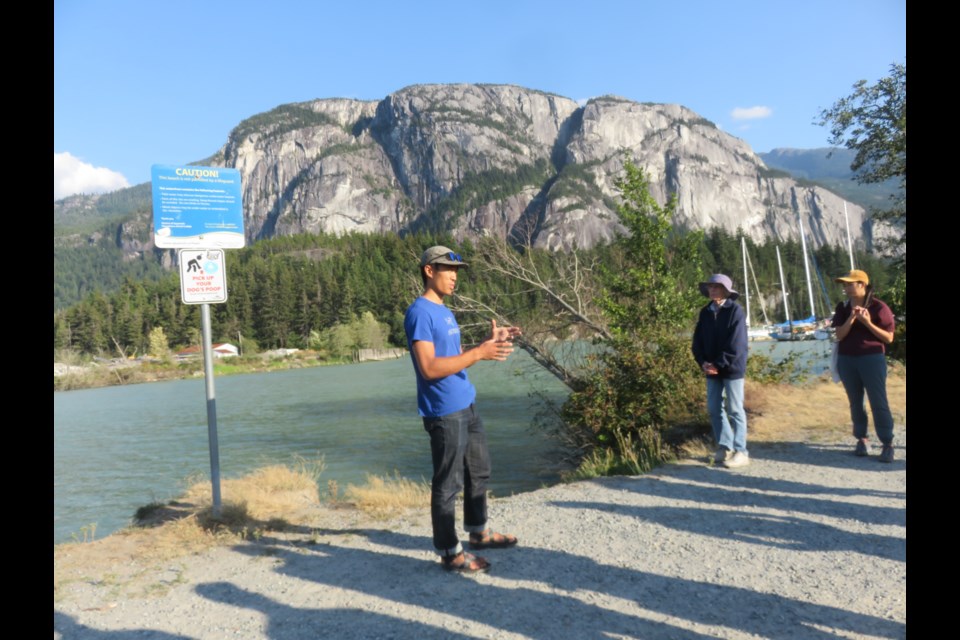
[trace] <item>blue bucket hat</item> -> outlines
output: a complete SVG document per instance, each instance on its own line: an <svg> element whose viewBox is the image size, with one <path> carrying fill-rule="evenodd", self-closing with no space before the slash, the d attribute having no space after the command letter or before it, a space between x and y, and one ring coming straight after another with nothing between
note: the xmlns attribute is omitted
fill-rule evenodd
<svg viewBox="0 0 960 640"><path fill-rule="evenodd" d="M708 284L721 284L727 290L727 298L731 300L736 300L740 294L733 289L732 281L728 276L721 274L713 274L707 281L699 283L699 291L706 297L710 297L707 287Z"/></svg>

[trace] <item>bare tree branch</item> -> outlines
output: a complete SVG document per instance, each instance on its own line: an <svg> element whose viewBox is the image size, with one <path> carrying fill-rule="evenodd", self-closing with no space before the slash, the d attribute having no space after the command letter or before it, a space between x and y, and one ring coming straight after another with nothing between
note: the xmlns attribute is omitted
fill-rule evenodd
<svg viewBox="0 0 960 640"><path fill-rule="evenodd" d="M490 238L483 240L478 248L478 262L481 268L527 285L547 298L557 308L553 311L571 316L576 323L605 338L611 337L599 313L592 304L594 290L591 276L595 264L581 265L579 252L573 250L568 253L549 254L555 274L552 278L544 275L536 263L535 254L531 247L526 247L522 252L514 249L502 240Z"/></svg>
<svg viewBox="0 0 960 640"><path fill-rule="evenodd" d="M516 344L530 355L537 363L563 383L567 387L574 390L580 388L579 378L566 367L560 364L556 358L540 344L522 335L516 339ZM457 303L455 308L459 311L480 314L490 318L496 319L501 326L511 326L515 324L507 317L480 301L461 294L455 294L454 297Z"/></svg>

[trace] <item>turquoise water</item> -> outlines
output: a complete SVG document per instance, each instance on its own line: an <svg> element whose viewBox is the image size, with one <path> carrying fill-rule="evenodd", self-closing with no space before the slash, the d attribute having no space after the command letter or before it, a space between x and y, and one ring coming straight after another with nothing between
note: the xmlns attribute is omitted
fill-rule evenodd
<svg viewBox="0 0 960 640"><path fill-rule="evenodd" d="M297 456L325 459L320 484L334 478L341 488L363 482L368 474L399 475L415 480L430 479L429 441L416 410L415 383L409 358L388 361L221 377L215 379L221 478L237 477L268 464L293 462ZM198 379L54 393L54 544L83 536L82 529L94 524L99 538L127 525L138 506L179 496L188 478L209 477L210 466L204 380ZM507 363L480 362L469 370L478 392L477 405L485 421L494 467L491 489L495 496L531 490L558 480L550 441L530 427L540 402L530 394L541 390L552 400L562 401L567 391L559 382L540 370L519 350Z"/></svg>
<svg viewBox="0 0 960 640"><path fill-rule="evenodd" d="M396 360L216 378L216 387L221 477L238 477L267 464L294 462L296 457L323 458L326 466L319 483L335 479L341 487L364 482L367 474L400 475L417 481L430 478L429 442L416 411L414 379L408 357ZM198 379L54 393L54 543L83 537L82 529L95 524L98 538L126 526L139 506L178 497L189 478L208 477L210 468L204 380ZM530 424L540 405L536 391L559 403L567 394L564 386L536 366L526 354L518 350L507 363L480 362L469 370L478 392L478 406L485 421L494 467L491 489L496 496L532 490L557 481L556 455L550 442ZM750 349L778 361L794 351L801 353L800 363L816 376L828 368L829 342L751 342Z"/></svg>
<svg viewBox="0 0 960 640"><path fill-rule="evenodd" d="M749 353L767 356L775 362L782 361L792 353L798 353L797 366L801 368L807 375L815 377L829 371L830 353L830 340L790 341L761 340L749 342Z"/></svg>

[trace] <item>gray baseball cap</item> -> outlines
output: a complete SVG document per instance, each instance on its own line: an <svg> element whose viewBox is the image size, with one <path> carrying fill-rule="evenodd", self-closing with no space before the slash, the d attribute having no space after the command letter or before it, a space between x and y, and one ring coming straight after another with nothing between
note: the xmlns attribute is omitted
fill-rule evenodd
<svg viewBox="0 0 960 640"><path fill-rule="evenodd" d="M469 265L463 261L462 256L445 246L437 245L429 248L421 255L420 267L433 264L439 264L462 267L466 267Z"/></svg>

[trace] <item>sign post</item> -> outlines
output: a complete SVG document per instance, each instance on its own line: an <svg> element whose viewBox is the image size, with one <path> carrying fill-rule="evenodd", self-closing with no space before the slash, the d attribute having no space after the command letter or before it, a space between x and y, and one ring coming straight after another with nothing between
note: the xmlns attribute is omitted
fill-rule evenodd
<svg viewBox="0 0 960 640"><path fill-rule="evenodd" d="M245 243L240 175L238 170L215 167L154 165L151 170L152 181L155 247L179 249L178 258L180 269L182 303L201 305L202 334L212 491L212 511L215 518L221 515L220 475L216 409L213 369L212 335L209 304L227 301L226 274L224 248L243 248Z"/></svg>

